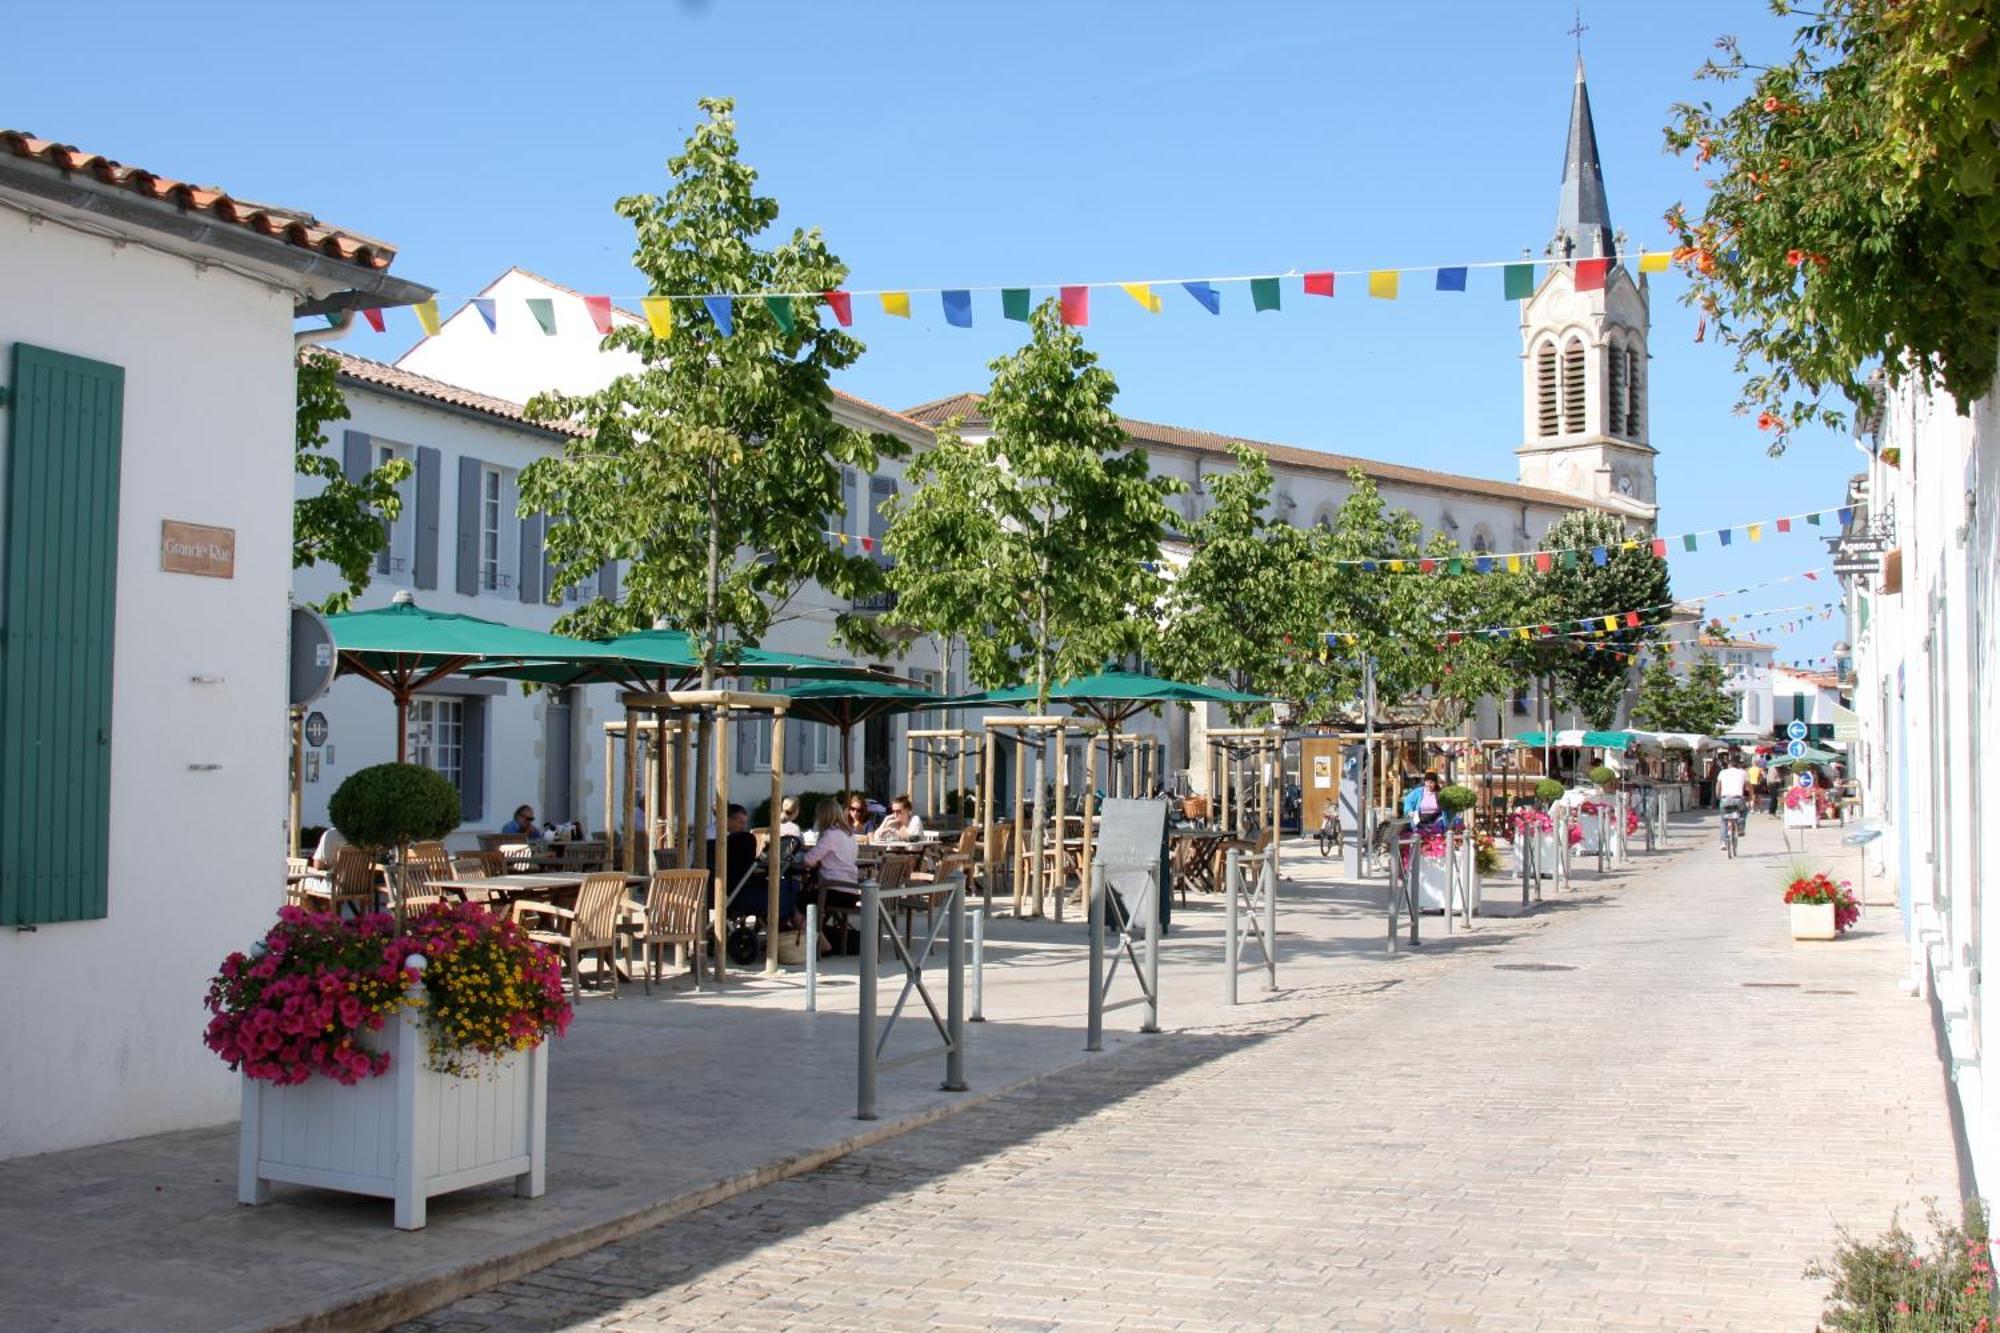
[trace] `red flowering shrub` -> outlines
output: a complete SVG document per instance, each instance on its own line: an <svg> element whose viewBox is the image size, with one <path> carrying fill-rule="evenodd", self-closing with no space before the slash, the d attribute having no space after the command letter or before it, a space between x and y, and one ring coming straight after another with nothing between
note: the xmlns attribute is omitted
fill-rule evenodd
<svg viewBox="0 0 2000 1333"><path fill-rule="evenodd" d="M1860 913L1859 906L1846 881L1834 881L1825 872L1797 873L1783 894L1786 905L1831 903L1834 907L1836 932L1843 932L1858 921Z"/></svg>
<svg viewBox="0 0 2000 1333"><path fill-rule="evenodd" d="M1516 810L1512 818L1512 825L1516 838L1554 832L1555 827L1553 817L1545 811L1530 809Z"/></svg>

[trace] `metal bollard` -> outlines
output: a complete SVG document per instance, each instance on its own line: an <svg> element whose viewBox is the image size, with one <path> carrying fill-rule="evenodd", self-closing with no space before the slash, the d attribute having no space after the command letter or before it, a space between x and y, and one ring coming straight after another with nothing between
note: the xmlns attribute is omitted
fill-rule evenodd
<svg viewBox="0 0 2000 1333"><path fill-rule="evenodd" d="M857 1118L867 1120L876 1119L877 1038L876 1015L880 935L880 890L877 884L867 883L862 886L862 922L859 978L857 1096Z"/></svg>
<svg viewBox="0 0 2000 1333"><path fill-rule="evenodd" d="M1239 899L1241 884L1240 849L1230 849L1226 856L1225 896L1226 901L1225 1002L1232 1006L1238 1003L1238 971L1240 964L1240 940Z"/></svg>
<svg viewBox="0 0 2000 1333"><path fill-rule="evenodd" d="M817 903L807 905L805 934L806 950L806 1013L816 1013L818 973L818 960L820 939Z"/></svg>
<svg viewBox="0 0 2000 1333"><path fill-rule="evenodd" d="M970 910L972 966L970 1022L983 1022L983 952L986 911L980 907Z"/></svg>
<svg viewBox="0 0 2000 1333"><path fill-rule="evenodd" d="M1278 989L1277 978L1276 929L1276 902L1278 882L1277 862L1278 852L1275 843L1267 852L1268 863L1266 870L1268 877L1265 883L1264 916L1264 942L1268 980L1265 990L1274 992Z"/></svg>
<svg viewBox="0 0 2000 1333"><path fill-rule="evenodd" d="M1152 894L1145 905L1150 909L1144 922L1145 934L1144 958L1146 973L1144 1020L1139 1030L1143 1033L1150 1034L1159 1033L1159 942L1161 933L1159 923L1159 895L1165 892L1164 885L1155 882Z"/></svg>
<svg viewBox="0 0 2000 1333"><path fill-rule="evenodd" d="M948 929L949 936L948 957L950 961L947 984L947 1033L948 1049L945 1078L942 1091L964 1091L967 1087L964 1071L965 982L964 967L966 932L965 882L962 875L950 897Z"/></svg>
<svg viewBox="0 0 2000 1333"><path fill-rule="evenodd" d="M1087 1017L1086 1052L1102 1051L1104 950L1105 944L1105 870L1101 861L1093 865L1090 883L1089 920L1089 999Z"/></svg>

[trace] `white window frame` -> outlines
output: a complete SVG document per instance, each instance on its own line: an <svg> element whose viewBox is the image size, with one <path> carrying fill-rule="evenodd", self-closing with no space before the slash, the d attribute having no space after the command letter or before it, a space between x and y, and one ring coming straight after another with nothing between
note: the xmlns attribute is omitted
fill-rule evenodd
<svg viewBox="0 0 2000 1333"><path fill-rule="evenodd" d="M411 464L409 475L396 487L401 503L397 517L388 523L388 543L375 559L375 578L406 586L414 586L415 573L416 501L416 481L414 452L409 446L372 438L369 443L369 465L371 472L392 461L401 460Z"/></svg>
<svg viewBox="0 0 2000 1333"><path fill-rule="evenodd" d="M499 464L482 463L479 476L479 522L477 560L478 595L514 600L518 597L520 531L518 512L517 470ZM489 555L489 538L493 548Z"/></svg>
<svg viewBox="0 0 2000 1333"><path fill-rule="evenodd" d="M463 701L455 697L419 695L410 701L408 713L409 736L407 750L409 762L427 767L445 777L462 793L464 780L464 741L465 711Z"/></svg>
<svg viewBox="0 0 2000 1333"><path fill-rule="evenodd" d="M809 724L811 744L808 767L813 773L835 770L839 764L838 728L829 724L815 723Z"/></svg>

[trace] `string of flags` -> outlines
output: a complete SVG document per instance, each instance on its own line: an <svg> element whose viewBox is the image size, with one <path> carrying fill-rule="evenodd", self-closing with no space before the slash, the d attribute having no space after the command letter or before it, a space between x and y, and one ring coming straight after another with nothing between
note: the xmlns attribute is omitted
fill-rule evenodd
<svg viewBox="0 0 2000 1333"><path fill-rule="evenodd" d="M1667 559L1669 551L1696 552L1705 546L1734 547L1739 532L1746 543L1761 543L1767 534L1790 534L1804 527L1823 527L1830 518L1842 529L1852 523L1853 508L1841 505L1724 527L1654 537L1634 536L1619 542L1583 548L1552 548L1501 553L1465 553L1447 556L1350 558L1332 562L1368 573L1375 572L1456 575L1537 572L1578 568L1586 558L1595 567L1607 566L1614 550L1647 550L1656 559Z"/></svg>
<svg viewBox="0 0 2000 1333"><path fill-rule="evenodd" d="M1120 292L1148 314L1162 314L1166 303L1161 291L1177 289L1211 315L1221 315L1225 290L1247 289L1251 313L1281 312L1287 290L1297 297L1335 299L1343 278L1363 286L1368 299L1395 301L1429 277L1429 291L1464 295L1474 290L1474 275L1497 274L1503 300L1531 298L1539 284L1538 269L1569 268L1578 291L1602 290L1614 266L1631 262L1642 275L1668 272L1675 252L1641 249L1593 259L1528 258L1380 268L1293 268L1277 273L1183 278L901 288L651 294L627 299L639 307L640 315L615 304L612 295L576 295L561 302L580 301L590 324L600 336L611 332L616 314L645 321L655 336L666 337L689 316L699 310L723 337L732 336L742 316L769 317L783 333L793 332L802 306L823 305L842 328L853 325L855 297L874 299L884 317L913 319L915 297L935 298L945 323L958 329L975 326L974 297L998 294L1001 319L1027 322L1036 292L1056 292L1064 324L1088 325L1093 292ZM465 299L491 333L498 333L503 308L513 321L517 302L544 336L556 336L559 330L557 297L499 298L476 296ZM437 335L445 321L435 296L412 307L425 335ZM360 313L374 332L387 332L387 308L364 308Z"/></svg>

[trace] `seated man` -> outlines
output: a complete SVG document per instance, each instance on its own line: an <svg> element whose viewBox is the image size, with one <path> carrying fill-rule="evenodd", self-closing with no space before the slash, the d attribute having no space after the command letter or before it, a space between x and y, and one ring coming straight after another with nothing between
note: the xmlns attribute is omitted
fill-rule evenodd
<svg viewBox="0 0 2000 1333"><path fill-rule="evenodd" d="M744 883L758 860L757 839L748 826L748 810L732 802L727 809L728 829L720 863L724 882L730 889L729 912L733 915L762 915L766 900L760 885ZM715 842L710 840L707 847L708 865L717 866Z"/></svg>
<svg viewBox="0 0 2000 1333"><path fill-rule="evenodd" d="M544 832L537 826L533 806L526 804L522 804L516 808L512 816L502 827L500 831L503 835L519 837L527 841L539 841L545 836Z"/></svg>

